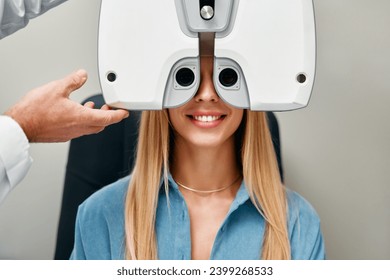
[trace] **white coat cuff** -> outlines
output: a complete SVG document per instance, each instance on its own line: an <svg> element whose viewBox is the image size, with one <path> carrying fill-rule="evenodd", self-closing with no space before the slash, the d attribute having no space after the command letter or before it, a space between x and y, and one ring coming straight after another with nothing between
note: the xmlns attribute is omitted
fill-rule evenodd
<svg viewBox="0 0 390 280"><path fill-rule="evenodd" d="M29 154L29 143L27 138L22 129L16 121L7 116L0 116L0 169L2 169L0 173L5 173L4 178L0 178L0 181L6 185L0 186L4 195L0 195L0 196L4 196L25 177L32 163L32 159Z"/></svg>

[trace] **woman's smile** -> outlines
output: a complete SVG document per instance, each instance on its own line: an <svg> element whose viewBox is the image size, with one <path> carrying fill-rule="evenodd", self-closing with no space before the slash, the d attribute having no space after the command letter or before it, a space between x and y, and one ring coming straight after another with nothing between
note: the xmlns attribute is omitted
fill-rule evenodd
<svg viewBox="0 0 390 280"><path fill-rule="evenodd" d="M224 119L225 119L226 115L226 114L221 113L217 112L203 112L199 111L192 114L188 114L186 115L192 123L194 125L200 128L214 128L221 124Z"/></svg>

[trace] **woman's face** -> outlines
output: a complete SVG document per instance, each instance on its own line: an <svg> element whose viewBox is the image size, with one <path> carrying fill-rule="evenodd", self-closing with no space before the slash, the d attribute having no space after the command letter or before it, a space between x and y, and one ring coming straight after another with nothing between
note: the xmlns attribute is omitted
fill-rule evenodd
<svg viewBox="0 0 390 280"><path fill-rule="evenodd" d="M213 83L213 56L202 56L200 61L201 67L201 80L199 88L195 96L187 103L180 107L168 110L171 123L175 131L176 141L183 140L190 144L200 147L215 147L219 146L227 141L234 141L234 133L240 125L243 115L243 109L238 109L223 102L216 93Z"/></svg>

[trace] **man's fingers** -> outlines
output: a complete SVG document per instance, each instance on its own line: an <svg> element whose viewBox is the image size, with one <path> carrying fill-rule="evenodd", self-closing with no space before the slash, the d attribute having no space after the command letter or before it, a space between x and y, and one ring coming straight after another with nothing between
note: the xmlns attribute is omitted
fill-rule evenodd
<svg viewBox="0 0 390 280"><path fill-rule="evenodd" d="M120 110L100 110L100 112L105 114L105 117L102 113L102 117L100 119L100 124L99 122L95 122L99 125L106 126L116 123L117 123L126 118L129 116L129 112L125 110Z"/></svg>
<svg viewBox="0 0 390 280"><path fill-rule="evenodd" d="M77 71L60 80L64 85L65 92L63 92L63 95L67 97L71 94L70 93L80 88L87 80L88 76L86 71L82 69L81 69Z"/></svg>
<svg viewBox="0 0 390 280"><path fill-rule="evenodd" d="M94 103L95 102L90 101L86 102L83 106L88 108L93 109L95 105Z"/></svg>
<svg viewBox="0 0 390 280"><path fill-rule="evenodd" d="M87 124L94 126L102 126L104 127L112 124L117 123L126 118L129 116L129 112L125 110L120 109L118 110L90 109L92 110L86 110L86 114L84 115L83 122L84 120L86 125Z"/></svg>
<svg viewBox="0 0 390 280"><path fill-rule="evenodd" d="M106 104L104 104L101 108L101 110L110 110L110 107Z"/></svg>
<svg viewBox="0 0 390 280"><path fill-rule="evenodd" d="M96 134L104 130L105 128L105 126L92 126L85 129L85 130L81 136L86 135Z"/></svg>

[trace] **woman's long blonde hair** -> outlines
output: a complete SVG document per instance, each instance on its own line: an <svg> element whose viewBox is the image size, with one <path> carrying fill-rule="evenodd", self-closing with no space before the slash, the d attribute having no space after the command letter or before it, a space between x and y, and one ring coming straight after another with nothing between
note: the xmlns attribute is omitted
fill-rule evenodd
<svg viewBox="0 0 390 280"><path fill-rule="evenodd" d="M127 194L125 206L125 241L126 245L125 252L126 258L136 260L157 259L157 243L155 227L158 196L162 177L166 192L168 191L168 173L173 134L169 122L167 111L148 111L142 113L136 160ZM266 221L266 225L262 249L261 259L290 259L290 246L287 227L287 206L285 190L281 182L275 153L269 130L265 113L246 111L241 125L237 132L237 147L244 180L252 202Z"/></svg>

